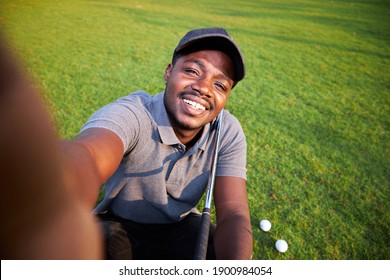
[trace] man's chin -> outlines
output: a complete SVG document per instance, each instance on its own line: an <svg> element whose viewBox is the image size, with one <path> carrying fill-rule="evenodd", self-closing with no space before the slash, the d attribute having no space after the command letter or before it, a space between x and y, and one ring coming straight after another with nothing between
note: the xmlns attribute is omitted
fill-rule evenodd
<svg viewBox="0 0 390 280"><path fill-rule="evenodd" d="M178 129L183 130L192 131L196 131L200 129L204 126L205 123L197 118L185 115L181 116L171 115L169 115L171 122L172 125Z"/></svg>
<svg viewBox="0 0 390 280"><path fill-rule="evenodd" d="M200 129L204 126L204 124L194 123L195 122L181 121L176 121L175 123L176 127L182 130L192 131L196 131Z"/></svg>

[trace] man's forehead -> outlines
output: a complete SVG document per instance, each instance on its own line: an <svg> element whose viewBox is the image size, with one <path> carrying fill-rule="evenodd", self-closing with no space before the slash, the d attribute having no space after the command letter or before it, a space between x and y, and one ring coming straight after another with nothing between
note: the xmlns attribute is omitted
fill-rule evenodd
<svg viewBox="0 0 390 280"><path fill-rule="evenodd" d="M191 63L195 64L201 68L205 69L209 63L220 72L220 78L224 78L233 83L234 72L234 68L233 61L227 55L222 52L214 50L203 50L197 52L191 53L181 57L182 63L186 64Z"/></svg>
<svg viewBox="0 0 390 280"><path fill-rule="evenodd" d="M229 56L222 52L217 50L202 50L194 52L182 56L182 61L187 62L194 62L198 63L204 67L205 63L210 63L222 65L226 67L234 67L232 59Z"/></svg>

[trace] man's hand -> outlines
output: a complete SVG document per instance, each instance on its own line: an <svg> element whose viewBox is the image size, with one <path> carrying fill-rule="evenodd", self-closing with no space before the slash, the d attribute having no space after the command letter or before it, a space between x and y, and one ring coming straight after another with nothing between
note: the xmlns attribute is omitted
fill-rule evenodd
<svg viewBox="0 0 390 280"><path fill-rule="evenodd" d="M100 229L91 213L91 202L97 199L98 186L96 182L92 183L97 188L86 191L92 194L85 200L76 188L83 187L72 179L73 185L69 185L68 178L74 176L67 173L63 153L46 109L41 99L32 84L21 70L20 66L0 38L0 174L1 182L0 211L2 215L2 225L0 229L0 259L94 259L102 257L102 241Z"/></svg>

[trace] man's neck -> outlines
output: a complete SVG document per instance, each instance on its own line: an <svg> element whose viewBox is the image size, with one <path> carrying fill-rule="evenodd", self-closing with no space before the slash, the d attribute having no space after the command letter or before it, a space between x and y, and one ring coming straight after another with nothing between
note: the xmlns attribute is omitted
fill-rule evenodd
<svg viewBox="0 0 390 280"><path fill-rule="evenodd" d="M200 138L202 134L204 128L203 126L200 130L196 131L189 131L191 130L185 131L181 131L183 130L177 131L174 129L176 135L180 142L186 146L186 150L190 149Z"/></svg>

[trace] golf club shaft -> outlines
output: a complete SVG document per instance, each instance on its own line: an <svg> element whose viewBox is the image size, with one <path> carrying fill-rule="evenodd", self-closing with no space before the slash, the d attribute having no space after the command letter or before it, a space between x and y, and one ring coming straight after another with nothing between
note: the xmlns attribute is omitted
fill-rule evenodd
<svg viewBox="0 0 390 280"><path fill-rule="evenodd" d="M216 169L218 157L220 142L222 126L223 117L224 109L220 113L217 126L217 131L216 140L210 175L208 183L207 192L205 201L205 205L203 210L200 224L198 237L195 250L194 260L205 260L206 258L208 243L209 232L211 219L211 209L212 201L215 179Z"/></svg>

